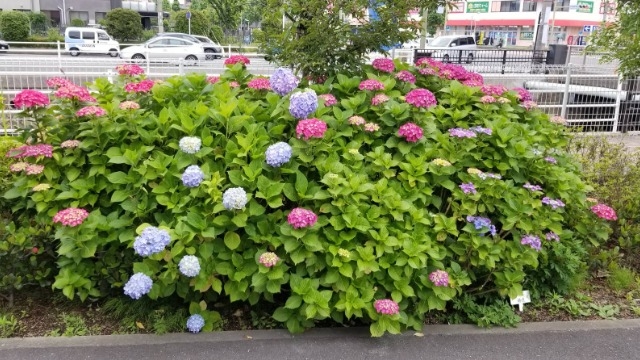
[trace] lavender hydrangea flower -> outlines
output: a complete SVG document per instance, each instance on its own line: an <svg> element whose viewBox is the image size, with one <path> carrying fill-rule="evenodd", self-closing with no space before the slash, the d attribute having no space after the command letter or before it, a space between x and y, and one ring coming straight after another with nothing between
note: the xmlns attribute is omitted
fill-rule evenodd
<svg viewBox="0 0 640 360"><path fill-rule="evenodd" d="M149 293L153 285L152 279L148 276L142 273L137 273L132 275L124 287L124 294L136 300L145 295Z"/></svg>
<svg viewBox="0 0 640 360"><path fill-rule="evenodd" d="M201 139L197 137L184 137L180 139L179 144L180 149L184 152L189 154L193 154L197 153L200 149L202 144Z"/></svg>
<svg viewBox="0 0 640 360"><path fill-rule="evenodd" d="M473 223L476 230L484 230L484 233L489 232L490 232L492 236L494 236L498 233L495 226L491 224L491 220L485 217L467 216L466 221L467 219L467 222Z"/></svg>
<svg viewBox="0 0 640 360"><path fill-rule="evenodd" d="M297 87L299 83L299 79L295 76L291 70L286 68L278 68L271 76L269 80L271 89L278 94L282 96L286 95Z"/></svg>
<svg viewBox="0 0 640 360"><path fill-rule="evenodd" d="M171 240L169 233L166 231L150 226L144 229L140 235L136 237L133 246L135 253L143 257L158 253L164 250Z"/></svg>
<svg viewBox="0 0 640 360"><path fill-rule="evenodd" d="M279 142L270 146L269 146L265 152L265 155L267 164L273 167L279 167L288 162L292 155L292 147L288 144L284 142Z"/></svg>
<svg viewBox="0 0 640 360"><path fill-rule="evenodd" d="M185 170L182 176L182 181L184 186L192 188L198 186L202 182L204 178L204 174L198 165L191 165Z"/></svg>
<svg viewBox="0 0 640 360"><path fill-rule="evenodd" d="M187 329L192 333L197 333L201 331L205 324L205 320L202 316L198 314L195 314L190 316L187 320L186 325Z"/></svg>
<svg viewBox="0 0 640 360"><path fill-rule="evenodd" d="M488 135L492 135L492 130L488 128L484 128L479 126L477 126L470 129L470 130L476 133L480 134L480 133Z"/></svg>
<svg viewBox="0 0 640 360"><path fill-rule="evenodd" d="M314 112L315 112L318 106L318 99L315 91L311 89L308 89L303 91L292 94L290 98L290 103L289 110L292 116L293 116L297 119L302 119L307 118Z"/></svg>
<svg viewBox="0 0 640 360"><path fill-rule="evenodd" d="M244 189L240 187L230 188L226 190L223 194L223 206L228 210L240 210L244 208L248 200L247 195Z"/></svg>
<svg viewBox="0 0 640 360"><path fill-rule="evenodd" d="M543 190L541 186L537 185L533 185L528 182L522 187L528 190L533 192L537 191L541 191Z"/></svg>
<svg viewBox="0 0 640 360"><path fill-rule="evenodd" d="M488 178L499 180L503 179L502 178L502 176L498 174L492 173L486 173L482 172L484 173L479 173L478 176L483 180L487 179Z"/></svg>
<svg viewBox="0 0 640 360"><path fill-rule="evenodd" d="M450 135L451 136L461 138L472 138L477 136L475 132L470 130L459 128L453 128L448 130Z"/></svg>
<svg viewBox="0 0 640 360"><path fill-rule="evenodd" d="M557 160L553 157L549 156L550 157L545 157L544 160L551 164L557 164Z"/></svg>
<svg viewBox="0 0 640 360"><path fill-rule="evenodd" d="M557 242L560 241L559 235L552 231L550 231L545 234L545 236L546 240L551 241L553 241L552 240Z"/></svg>
<svg viewBox="0 0 640 360"><path fill-rule="evenodd" d="M542 200L542 202L543 204L551 206L554 210L560 207L565 207L565 205L561 200L557 199L553 199L548 197L544 197Z"/></svg>
<svg viewBox="0 0 640 360"><path fill-rule="evenodd" d="M476 194L477 192L473 183L462 183L464 184L459 185L460 189L466 194Z"/></svg>
<svg viewBox="0 0 640 360"><path fill-rule="evenodd" d="M186 255L180 260L179 265L179 269L182 274L188 277L194 277L198 275L201 269L199 261L197 257L193 255Z"/></svg>
<svg viewBox="0 0 640 360"><path fill-rule="evenodd" d="M538 251L541 250L541 242L539 237L532 235L527 235L523 237L522 236L521 243L523 245L527 245L534 249Z"/></svg>

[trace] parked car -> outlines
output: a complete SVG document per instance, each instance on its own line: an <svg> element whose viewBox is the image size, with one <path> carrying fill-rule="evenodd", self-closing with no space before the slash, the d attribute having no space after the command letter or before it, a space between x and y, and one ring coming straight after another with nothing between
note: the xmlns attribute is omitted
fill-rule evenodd
<svg viewBox="0 0 640 360"><path fill-rule="evenodd" d="M198 61L205 60L206 58L205 50L200 42L194 42L174 37L164 36L159 37L155 37L140 45L136 45L124 48L120 54L121 58L129 60L140 61L148 59L151 61L174 61L185 60L190 63L194 64Z"/></svg>
<svg viewBox="0 0 640 360"><path fill-rule="evenodd" d="M441 60L444 62L450 62L454 59L458 59L462 54L463 60L470 64L474 59L475 56L473 51L478 49L473 36L457 35L450 35L446 36L441 36L434 39L425 47L427 49L426 56ZM461 54L460 50L464 50Z"/></svg>
<svg viewBox="0 0 640 360"><path fill-rule="evenodd" d="M411 40L403 44L402 43L402 48L405 49L416 49L420 48L420 38L412 40ZM425 45L427 45L435 38L426 38L425 41Z"/></svg>
<svg viewBox="0 0 640 360"><path fill-rule="evenodd" d="M205 60L213 60L217 58L222 58L224 54L222 47L208 38L204 36L196 35L191 35L183 33L170 33L169 32L165 33L157 34L154 38L166 37L170 37L182 39L190 41L194 43L201 43L204 50L207 55Z"/></svg>
<svg viewBox="0 0 640 360"><path fill-rule="evenodd" d="M106 31L99 29L87 27L70 27L65 30L65 50L72 56L77 56L81 53L108 54L112 57L117 57L119 53L120 49L119 43L112 38Z"/></svg>
<svg viewBox="0 0 640 360"><path fill-rule="evenodd" d="M9 50L10 46L9 45L6 41L2 40L0 40L0 51L5 52L3 51Z"/></svg>

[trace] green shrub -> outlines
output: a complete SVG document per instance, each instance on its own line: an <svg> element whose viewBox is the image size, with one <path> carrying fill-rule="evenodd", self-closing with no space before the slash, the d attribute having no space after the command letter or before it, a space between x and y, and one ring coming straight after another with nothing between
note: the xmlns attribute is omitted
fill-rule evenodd
<svg viewBox="0 0 640 360"><path fill-rule="evenodd" d="M619 292L621 291L628 292L636 289L638 285L638 279L637 275L633 270L626 267L622 267L615 263L612 263L609 267L609 276L607 279L609 286L615 291Z"/></svg>
<svg viewBox="0 0 640 360"><path fill-rule="evenodd" d="M83 27L87 25L86 24L84 20L77 18L73 18L75 19L71 19L71 26L79 27Z"/></svg>
<svg viewBox="0 0 640 360"><path fill-rule="evenodd" d="M61 34L58 28L52 28L47 31L47 38L46 38L48 42L56 42L58 41L63 42L64 38Z"/></svg>
<svg viewBox="0 0 640 360"><path fill-rule="evenodd" d="M2 34L4 40L9 41L23 41L27 39L30 33L29 16L23 12L13 11L3 12L0 13L0 31Z"/></svg>
<svg viewBox="0 0 640 360"><path fill-rule="evenodd" d="M191 10L191 34L209 36L210 29L211 27L210 22L202 11ZM177 32L188 33L189 29L188 21L186 18L186 10L176 11L175 15L173 31Z"/></svg>
<svg viewBox="0 0 640 360"><path fill-rule="evenodd" d="M589 211L585 186L571 157L562 151L568 138L561 126L552 124L542 111L524 108L515 92L506 92L491 104L480 89L420 72L414 67L396 62L395 66L418 77L414 85L366 66L367 74L336 76L323 84L301 85L322 94L332 93L339 101L333 106L320 105L310 116L321 119L329 128L319 139L304 140L297 132L302 125L289 112L292 97L247 88L252 76L238 63L212 85L202 73L170 78L154 86L149 93L124 92L124 83L140 80L122 76L114 85L102 78L91 85L98 104L107 111L105 116L76 117L82 102L55 98L53 106L29 114L37 119L37 132L27 131L23 140L46 141L54 146L53 157L29 159L45 166L41 176L15 175L14 186L6 194L16 218L32 218L42 226L51 226L53 216L65 208L76 207L88 210L90 214L79 227L56 226L54 246L58 257L54 287L70 298L101 297L120 290L135 272L152 277L151 300L178 295L188 304L190 313L201 313L207 321L206 330L212 330L219 316L210 306L223 298L258 306L265 302L277 303L273 317L295 333L326 319L341 323L356 320L370 324L373 336L409 328L420 329L427 312L444 310L457 297L484 298L494 304L521 293L523 282L552 290L570 283L585 265L579 256L608 238L608 226ZM171 242L166 249L146 257L137 256L132 247L138 235L150 225L169 231ZM512 313L497 305L487 320L478 315L484 310L465 304L469 318L482 324L517 322ZM265 149L278 142L290 143L294 156L279 168L265 163ZM295 229L287 222L293 208L306 208L319 216L314 226ZM227 210L222 199L226 190L239 187L246 191L248 203L237 210ZM376 92L359 90L362 80L379 79L389 100L374 107L371 102ZM410 105L416 88L431 90L439 103L426 109ZM181 180L186 168L197 164L206 176L200 185L189 189ZM179 263L186 255L196 256L200 268L192 279L182 274ZM374 307L375 300L390 299L399 304L399 315L380 315ZM410 121L425 134L415 142L407 142L398 133ZM185 136L199 137L202 147L194 155L182 151L179 142ZM259 257L271 251L279 258L273 267L263 266ZM460 67L439 64L444 75L465 73ZM118 107L126 100L139 102L141 110L123 110ZM82 142L77 149L63 149L59 144L72 139ZM38 183L52 184L50 190L39 192L30 190ZM561 199L567 206L550 207L546 198ZM540 251L521 242L541 238ZM529 182L543 187L541 192L522 187ZM559 243L544 238L551 231L560 237ZM484 217L491 222L484 225L468 216ZM360 116L370 122L361 126L353 116ZM454 138L456 131L472 138Z"/></svg>
<svg viewBox="0 0 640 360"><path fill-rule="evenodd" d="M118 8L116 8L107 13L104 23L107 31L109 34L120 41L133 41L138 40L142 36L143 30L140 14L133 10Z"/></svg>
<svg viewBox="0 0 640 360"><path fill-rule="evenodd" d="M46 34L49 22L47 17L44 13L40 12L36 13L32 12L27 12L29 19L31 31L38 34Z"/></svg>
<svg viewBox="0 0 640 360"><path fill-rule="evenodd" d="M144 41L146 41L156 36L157 32L153 30L144 30L142 34L141 40Z"/></svg>

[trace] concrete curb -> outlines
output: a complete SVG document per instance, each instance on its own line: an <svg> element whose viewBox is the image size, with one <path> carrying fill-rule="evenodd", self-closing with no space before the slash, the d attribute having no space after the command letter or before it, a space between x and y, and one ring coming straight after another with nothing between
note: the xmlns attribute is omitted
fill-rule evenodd
<svg viewBox="0 0 640 360"><path fill-rule="evenodd" d="M215 343L268 340L277 341L300 339L312 342L321 339L370 338L368 328L324 328L314 329L300 335L293 335L285 330L266 330L230 331L194 334L180 333L164 335L114 335L59 338L61 337L43 337L0 339L0 351L12 349L40 348L88 347L146 345L178 343ZM423 329L424 337L466 335L506 335L547 332L575 332L619 329L623 330L640 328L640 319L628 319L626 320L602 320L580 321L524 323L515 328L497 328L485 329L472 325L428 325ZM409 331L399 336L403 337L413 336L415 332Z"/></svg>

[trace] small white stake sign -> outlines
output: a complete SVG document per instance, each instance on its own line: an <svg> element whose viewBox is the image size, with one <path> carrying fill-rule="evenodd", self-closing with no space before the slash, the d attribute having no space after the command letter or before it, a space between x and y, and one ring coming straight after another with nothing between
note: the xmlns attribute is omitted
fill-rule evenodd
<svg viewBox="0 0 640 360"><path fill-rule="evenodd" d="M520 313L521 312L522 312L524 308L524 304L529 303L531 302L530 293L528 290L524 290L521 295L520 295L515 298L510 298L510 301L511 305L518 305Z"/></svg>

